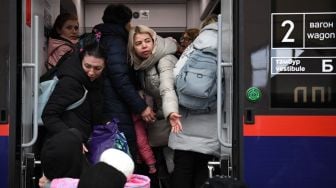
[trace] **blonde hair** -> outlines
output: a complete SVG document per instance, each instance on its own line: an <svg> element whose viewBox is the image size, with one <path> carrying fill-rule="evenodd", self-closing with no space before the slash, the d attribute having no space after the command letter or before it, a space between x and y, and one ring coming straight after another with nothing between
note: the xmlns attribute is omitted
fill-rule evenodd
<svg viewBox="0 0 336 188"><path fill-rule="evenodd" d="M217 15L213 14L210 15L204 19L202 23L201 24L201 28L204 28L205 26L218 21L218 19Z"/></svg>
<svg viewBox="0 0 336 188"><path fill-rule="evenodd" d="M146 33L150 35L152 39L154 44L155 44L157 35L155 31L147 26L143 25L138 25L134 27L129 31L128 45L128 49L130 54L131 59L131 63L132 63L136 55L135 56L134 43L134 38L136 34L144 34Z"/></svg>

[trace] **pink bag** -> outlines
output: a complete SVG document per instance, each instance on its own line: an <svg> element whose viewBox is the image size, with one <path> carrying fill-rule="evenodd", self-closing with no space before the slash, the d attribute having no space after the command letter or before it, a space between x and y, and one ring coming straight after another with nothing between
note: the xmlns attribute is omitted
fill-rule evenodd
<svg viewBox="0 0 336 188"><path fill-rule="evenodd" d="M131 175L131 176L126 183L124 188L150 188L150 178L146 176L137 174L135 174Z"/></svg>
<svg viewBox="0 0 336 188"><path fill-rule="evenodd" d="M50 188L77 188L79 180L80 179L68 178L56 178L51 181Z"/></svg>

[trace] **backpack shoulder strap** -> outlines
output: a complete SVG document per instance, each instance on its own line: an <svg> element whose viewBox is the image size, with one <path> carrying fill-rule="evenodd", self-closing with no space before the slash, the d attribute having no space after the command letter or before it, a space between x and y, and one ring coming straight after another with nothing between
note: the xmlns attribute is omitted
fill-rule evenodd
<svg viewBox="0 0 336 188"><path fill-rule="evenodd" d="M71 110L78 107L79 106L85 101L88 91L83 84L84 93L83 97L77 101L66 108L66 110Z"/></svg>

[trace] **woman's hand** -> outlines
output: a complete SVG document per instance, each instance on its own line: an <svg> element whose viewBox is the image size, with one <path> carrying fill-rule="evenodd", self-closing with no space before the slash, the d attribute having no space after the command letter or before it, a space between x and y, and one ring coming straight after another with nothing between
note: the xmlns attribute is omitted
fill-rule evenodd
<svg viewBox="0 0 336 188"><path fill-rule="evenodd" d="M182 125L180 121L180 118L183 117L179 114L175 112L171 112L173 113L170 113L169 118L168 117L171 126L172 126L171 132L176 133L180 133L182 130Z"/></svg>
<svg viewBox="0 0 336 188"><path fill-rule="evenodd" d="M155 122L156 118L156 114L152 109L152 108L148 106L141 114L142 119L148 123L152 123Z"/></svg>

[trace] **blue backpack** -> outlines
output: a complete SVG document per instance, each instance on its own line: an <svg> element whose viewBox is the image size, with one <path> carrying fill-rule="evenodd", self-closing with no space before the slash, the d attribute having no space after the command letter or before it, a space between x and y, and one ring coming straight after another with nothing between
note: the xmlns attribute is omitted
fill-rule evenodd
<svg viewBox="0 0 336 188"><path fill-rule="evenodd" d="M39 84L39 88L38 107L38 123L39 125L43 125L43 122L41 118L43 111L55 87L59 80L58 79L55 75L53 79L44 81ZM83 86L83 87L85 91L83 97L77 101L66 108L66 110L71 110L77 107L83 103L85 101L87 93L88 93L87 89Z"/></svg>
<svg viewBox="0 0 336 188"><path fill-rule="evenodd" d="M216 108L217 100L217 61L216 52L212 52L208 51L195 49L191 53L177 76L176 81L176 90L178 98L179 105L187 109L204 113L208 112Z"/></svg>

